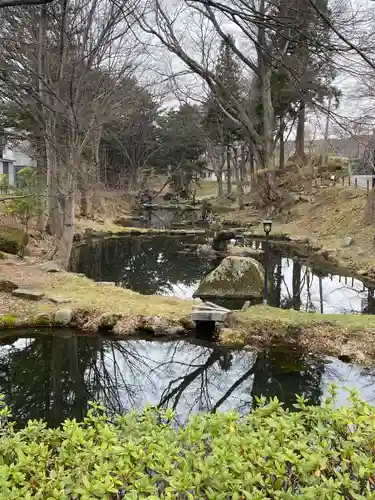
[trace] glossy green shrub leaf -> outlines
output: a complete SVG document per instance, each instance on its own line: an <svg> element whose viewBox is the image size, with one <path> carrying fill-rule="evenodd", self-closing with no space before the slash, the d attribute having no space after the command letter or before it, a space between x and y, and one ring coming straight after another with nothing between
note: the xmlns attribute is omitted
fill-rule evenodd
<svg viewBox="0 0 375 500"><path fill-rule="evenodd" d="M30 421L27 427L17 432L9 421L9 412L0 397L0 500L27 499L139 499L217 500L308 499L375 498L375 408L359 399L355 393L351 394L351 406L336 409L334 405L336 390L333 386L329 400L321 407L310 406L302 397L297 399L297 412L286 412L276 398L270 401L259 400L257 409L247 417L241 417L234 412L195 415L184 427L178 427L170 410L163 411L149 406L141 413L129 413L110 420L103 407L93 403L83 423L67 419L59 429L48 429L43 422Z"/></svg>

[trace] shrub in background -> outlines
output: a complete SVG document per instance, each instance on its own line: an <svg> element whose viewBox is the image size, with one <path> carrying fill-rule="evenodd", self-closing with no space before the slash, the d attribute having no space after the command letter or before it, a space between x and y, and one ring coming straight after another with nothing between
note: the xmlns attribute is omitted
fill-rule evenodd
<svg viewBox="0 0 375 500"><path fill-rule="evenodd" d="M36 169L31 167L23 167L17 174L17 187L13 191L14 198L8 201L8 213L16 216L20 221L24 230L28 232L29 223L31 218L35 216L41 208L40 198L37 193L36 186Z"/></svg>
<svg viewBox="0 0 375 500"><path fill-rule="evenodd" d="M4 500L37 498L44 499L142 499L235 499L348 499L375 498L375 470L374 459L375 425L375 408L363 402L355 394L351 394L351 406L338 409L334 407L334 387L331 398L321 407L308 406L303 398L298 399L298 412L286 412L276 398L268 403L259 400L259 407L247 417L241 417L235 412L196 415L183 427L175 426L171 410L162 411L151 407L140 413L127 413L110 420L102 407L93 404L84 422L78 423L74 420L68 420L58 429L48 429L43 422L31 421L25 429L17 431L7 421L8 410L5 406L1 412L0 465L0 498Z"/></svg>

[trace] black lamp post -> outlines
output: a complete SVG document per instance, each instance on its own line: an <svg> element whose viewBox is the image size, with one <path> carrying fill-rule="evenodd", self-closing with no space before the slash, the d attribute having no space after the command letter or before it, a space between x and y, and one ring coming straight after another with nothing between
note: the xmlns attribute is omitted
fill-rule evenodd
<svg viewBox="0 0 375 500"><path fill-rule="evenodd" d="M268 262L269 240L269 235L271 231L272 227L272 221L268 219L267 219L263 221L263 228L266 236L265 245L265 258L264 265L265 269L264 280L264 297L263 301L264 305L268 305Z"/></svg>

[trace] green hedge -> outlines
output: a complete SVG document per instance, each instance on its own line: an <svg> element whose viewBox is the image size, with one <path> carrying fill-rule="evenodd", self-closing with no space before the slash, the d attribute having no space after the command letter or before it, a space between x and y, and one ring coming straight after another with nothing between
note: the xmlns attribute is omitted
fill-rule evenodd
<svg viewBox="0 0 375 500"><path fill-rule="evenodd" d="M235 412L219 413L214 415L202 414L191 419L185 427L175 426L172 413L149 408L139 415L134 413L118 416L111 422L102 408L94 405L83 424L69 419L59 429L48 429L44 423L31 421L25 429L17 431L6 420L7 409L3 409L0 445L0 498L5 500L34 498L49 499L93 499L97 498L116 499L228 499L346 499L375 498L374 442L375 438L375 409L352 395L350 407L335 409L330 399L323 407L307 406L302 397L298 401L299 412L285 412L277 400L267 403L260 401L260 405L250 416L240 418Z"/></svg>

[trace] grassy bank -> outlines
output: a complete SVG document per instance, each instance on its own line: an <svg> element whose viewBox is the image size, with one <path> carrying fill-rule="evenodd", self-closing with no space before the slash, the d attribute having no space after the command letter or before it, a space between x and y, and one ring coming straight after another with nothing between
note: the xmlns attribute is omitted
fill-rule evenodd
<svg viewBox="0 0 375 500"><path fill-rule="evenodd" d="M375 226L371 224L371 216L368 209L368 196L367 191L359 188L336 186L327 187L323 186L315 189L307 195L303 195L303 201L298 202L284 210L282 214L274 219L272 235L288 235L298 241L311 243L325 252L328 258L339 265L370 276L375 274L375 252L373 240L375 231ZM251 231L255 233L264 234L261 222L264 214L249 208L239 211L233 202L230 206L226 200L220 208L222 220L234 220L241 224L252 223ZM348 236L352 237L352 242L348 247L343 247L343 239Z"/></svg>
<svg viewBox="0 0 375 500"><path fill-rule="evenodd" d="M0 326L5 328L49 326L68 325L86 331L110 332L116 335L124 336L133 335L145 331L157 336L177 336L187 334L195 326L189 320L189 313L196 302L173 297L147 296L109 284L97 283L83 276L65 272L50 273L42 270L38 265L5 261L0 264L1 283L20 287L34 290L45 295L40 300L34 301L14 296L8 291L0 292L1 313ZM230 316L227 327L221 332L221 342L230 345L248 345L260 348L274 341L280 341L304 347L313 352L341 356L365 364L373 362L375 358L375 317L370 315L325 315L272 308L258 305L243 311L233 312Z"/></svg>
<svg viewBox="0 0 375 500"><path fill-rule="evenodd" d="M104 284L96 283L86 277L62 271L54 273L45 272L38 265L8 261L0 265L0 273L2 281L11 283L20 288L30 289L44 294L41 300L35 301L17 297L6 291L0 292L1 311L3 315L0 319L0 324L5 327L24 326L44 326L57 323L54 319L57 312L63 310L72 312L71 326L76 326L83 329L95 331L99 329L111 330L120 335L130 335L140 329L149 330L156 334L171 333L174 328L177 333L183 333L183 326L189 325L187 318L194 302L181 300L173 297L151 296L144 296L135 292L110 284Z"/></svg>
<svg viewBox="0 0 375 500"><path fill-rule="evenodd" d="M365 364L372 363L375 358L375 316L370 315L338 314L327 314L299 312L292 309L284 310L266 306L258 305L245 310L234 313L230 321L230 328L222 332L221 339L224 343L229 344L262 346L272 341L281 341L304 347L315 353L327 354L342 357Z"/></svg>

